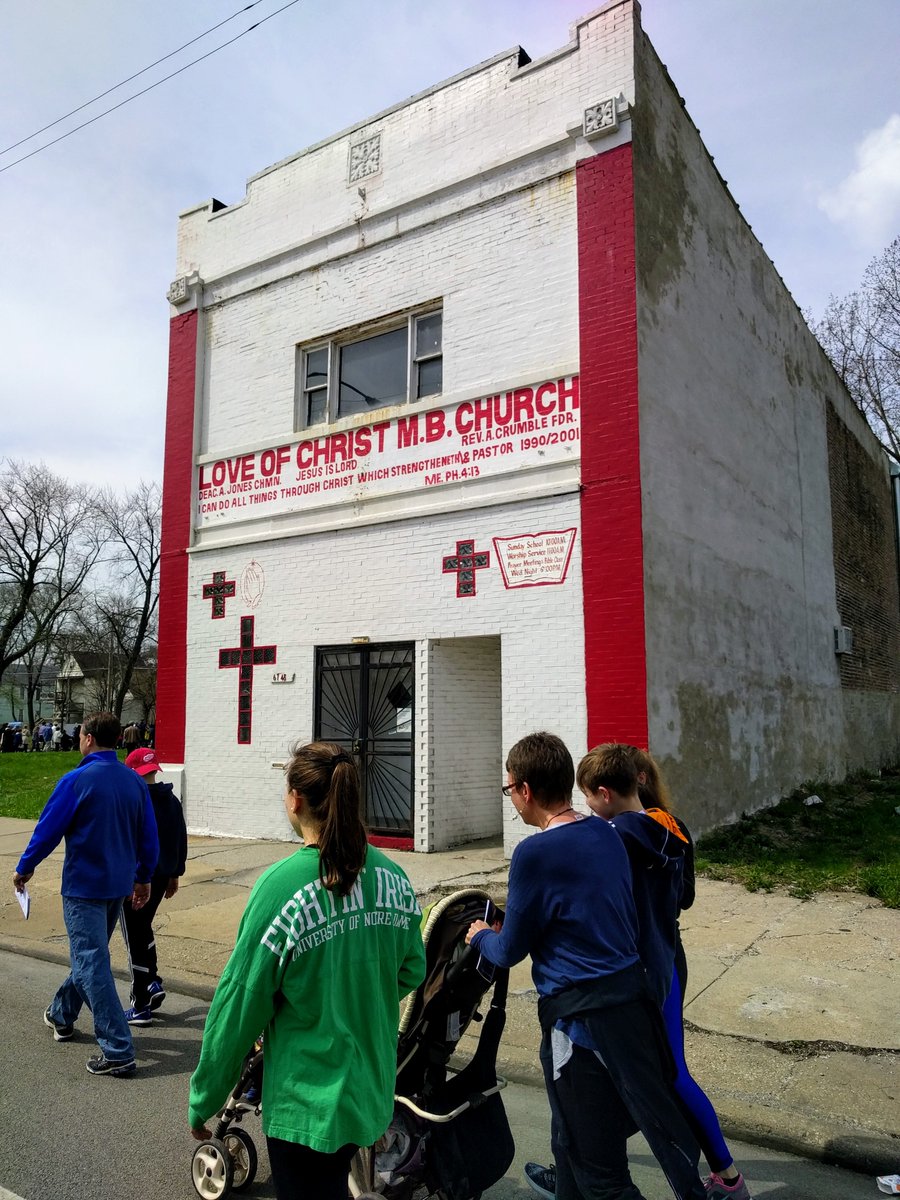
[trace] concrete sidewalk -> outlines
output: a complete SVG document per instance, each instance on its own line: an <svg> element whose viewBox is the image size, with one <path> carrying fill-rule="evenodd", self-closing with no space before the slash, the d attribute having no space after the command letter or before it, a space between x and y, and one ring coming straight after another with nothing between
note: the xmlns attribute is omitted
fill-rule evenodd
<svg viewBox="0 0 900 1200"><path fill-rule="evenodd" d="M696 903L682 921L690 972L686 1013L686 1052L692 1071L714 1103L726 1134L880 1175L900 1168L900 913L858 895L830 894L807 902L700 879ZM250 887L264 868L295 850L291 843L191 837L187 872L177 895L162 905L156 921L161 969L169 988L208 1000L230 952ZM34 826L31 822L0 818L0 870L9 882L0 910L0 948L68 964L67 942L59 895L62 849L40 866L30 884L32 915L24 922L10 879ZM425 902L462 886L484 887L502 904L508 868L498 845L481 843L429 856L393 852ZM501 1049L501 1071L511 1078L540 1085L536 999L526 963L512 971L508 1021ZM113 959L118 972L127 977L123 944L114 936Z"/></svg>

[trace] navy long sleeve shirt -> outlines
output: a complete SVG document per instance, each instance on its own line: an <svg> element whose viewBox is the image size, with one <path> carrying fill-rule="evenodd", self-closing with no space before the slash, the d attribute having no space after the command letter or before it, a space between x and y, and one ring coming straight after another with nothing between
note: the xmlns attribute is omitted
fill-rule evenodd
<svg viewBox="0 0 900 1200"><path fill-rule="evenodd" d="M638 920L638 949L653 993L660 1005L664 1003L671 987L678 932L677 919L682 896L684 866L688 843L645 812L628 810L617 815L608 822L621 838L631 863L634 897Z"/></svg>
<svg viewBox="0 0 900 1200"><path fill-rule="evenodd" d="M623 970L639 961L637 946L638 927L628 857L619 835L602 819L589 818L551 828L520 843L512 853L505 921L501 932L479 931L471 942L485 958L499 967L508 967L531 955L533 981L540 996L552 995L574 985Z"/></svg>

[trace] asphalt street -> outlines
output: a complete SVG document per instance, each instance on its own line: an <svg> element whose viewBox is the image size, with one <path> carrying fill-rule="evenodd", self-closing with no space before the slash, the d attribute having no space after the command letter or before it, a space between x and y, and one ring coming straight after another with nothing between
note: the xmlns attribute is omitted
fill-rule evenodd
<svg viewBox="0 0 900 1200"><path fill-rule="evenodd" d="M207 1004L170 993L152 1027L135 1031L139 1070L130 1080L89 1076L84 1065L96 1050L88 1017L83 1016L75 1040L56 1044L41 1017L63 975L60 966L0 951L2 1038L0 1042L0 1129L0 1200L10 1195L28 1200L119 1200L124 1195L140 1195L143 1200L196 1200L189 1173L194 1144L187 1129L186 1102L189 1076L196 1062ZM863 1200L877 1194L874 1179L761 1148L732 1144L733 1151L752 1182L754 1196L782 1200ZM512 1083L503 1094L517 1146L517 1158L507 1177L485 1193L485 1200L521 1200L534 1195L522 1179L521 1166L528 1159L547 1160L549 1118L542 1090ZM641 1139L635 1137L630 1146L635 1181L649 1200L666 1200L671 1194ZM244 1195L259 1200L273 1200L264 1143L258 1120L251 1115L244 1124L261 1154L257 1180Z"/></svg>

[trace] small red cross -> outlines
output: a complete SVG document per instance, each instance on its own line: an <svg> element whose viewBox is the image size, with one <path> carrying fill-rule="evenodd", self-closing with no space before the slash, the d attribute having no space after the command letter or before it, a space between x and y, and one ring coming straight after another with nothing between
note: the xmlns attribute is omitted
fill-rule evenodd
<svg viewBox="0 0 900 1200"><path fill-rule="evenodd" d="M466 541L456 541L456 555L443 557L443 573L455 573L457 577L456 595L459 597L476 596L476 571L490 566L490 552L475 552L473 539Z"/></svg>
<svg viewBox="0 0 900 1200"><path fill-rule="evenodd" d="M225 618L225 599L235 597L236 585L234 580L226 581L225 571L215 571L211 583L203 585L202 594L204 599L212 600L211 619Z"/></svg>
<svg viewBox="0 0 900 1200"><path fill-rule="evenodd" d="M219 668L238 668L238 681L239 687L237 744L250 744L252 737L252 706L253 674L255 665L272 664L276 663L276 646L258 646L254 644L255 617L251 615L240 618L240 646L235 648L223 648L219 650Z"/></svg>

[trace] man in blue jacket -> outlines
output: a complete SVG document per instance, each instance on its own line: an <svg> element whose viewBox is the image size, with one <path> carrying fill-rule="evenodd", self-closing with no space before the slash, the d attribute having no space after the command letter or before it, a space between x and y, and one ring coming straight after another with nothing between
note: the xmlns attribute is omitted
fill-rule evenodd
<svg viewBox="0 0 900 1200"><path fill-rule="evenodd" d="M118 997L110 961L109 940L119 917L124 896L129 896L135 909L146 903L159 850L156 824L148 790L140 778L118 761L115 749L121 730L119 719L109 712L97 712L84 719L80 734L81 764L58 780L14 873L14 887L21 892L39 864L65 839L66 846L61 885L64 918L70 945L71 970L44 1014L44 1023L53 1030L55 1041L70 1041L81 1006L86 1002L94 1018L94 1032L102 1054L91 1058L86 1065L91 1074L131 1075L136 1069L131 1032Z"/></svg>

